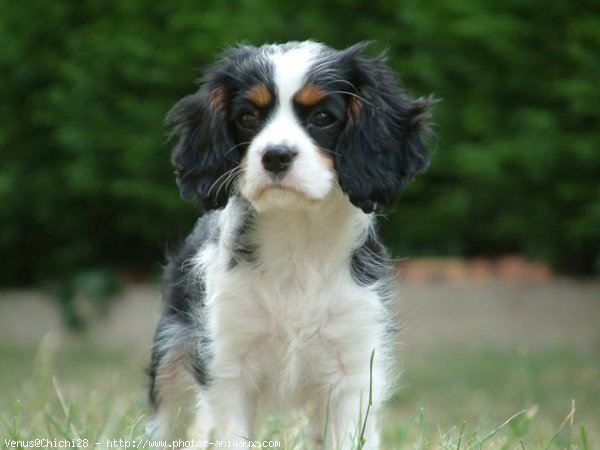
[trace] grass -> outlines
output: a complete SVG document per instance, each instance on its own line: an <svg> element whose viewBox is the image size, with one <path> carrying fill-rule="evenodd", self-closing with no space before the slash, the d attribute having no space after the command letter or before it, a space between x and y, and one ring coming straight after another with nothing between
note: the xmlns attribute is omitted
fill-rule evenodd
<svg viewBox="0 0 600 450"><path fill-rule="evenodd" d="M408 358L401 388L383 412L383 442L386 449L453 449L591 449L600 444L599 410L600 400L600 359L596 353L558 347L536 352L514 351L486 348L428 350ZM103 352L89 343L65 346L47 339L39 349L26 349L0 344L0 447L6 447L5 439L87 439L91 448L107 448L107 439L144 440L145 402L144 355ZM262 440L281 440L285 449L303 449L306 442L302 426L289 426L277 418L270 418L258 433Z"/></svg>

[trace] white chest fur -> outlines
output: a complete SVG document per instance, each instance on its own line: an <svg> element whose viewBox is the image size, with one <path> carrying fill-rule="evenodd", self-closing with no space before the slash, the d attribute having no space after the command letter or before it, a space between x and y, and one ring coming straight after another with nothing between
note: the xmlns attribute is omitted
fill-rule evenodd
<svg viewBox="0 0 600 450"><path fill-rule="evenodd" d="M350 383L364 386L371 352L382 345L385 325L385 311L373 286L361 286L353 280L350 271L350 255L361 244L369 225L369 218L342 198L333 195L328 204L318 204L313 209L259 214L255 217L250 239L256 247L256 260L251 263L230 267L231 252L227 245L239 224L240 204L232 203L223 213L221 220L221 235L219 240L204 247L198 255L198 266L205 276L210 335L214 343L214 357L211 363L211 372L217 379L235 379L276 401L305 403L312 394L322 395L333 386Z"/></svg>

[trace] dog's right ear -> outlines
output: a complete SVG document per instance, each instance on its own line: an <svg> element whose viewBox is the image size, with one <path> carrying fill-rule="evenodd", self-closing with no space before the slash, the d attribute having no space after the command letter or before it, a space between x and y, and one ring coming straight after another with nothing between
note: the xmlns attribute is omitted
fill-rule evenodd
<svg viewBox="0 0 600 450"><path fill-rule="evenodd" d="M240 162L241 157L234 147L234 143L227 122L228 92L215 78L209 76L204 81L199 91L180 100L167 115L167 123L173 127L172 134L179 139L173 150L171 160L176 170L177 182L182 196L187 199L198 199L206 210L222 208L226 205L233 184L229 178Z"/></svg>
<svg viewBox="0 0 600 450"><path fill-rule="evenodd" d="M335 166L342 190L346 193L353 204L368 213L390 206L399 196L416 174L426 169L429 163L429 155L426 147L427 137L432 135L428 124L433 98L413 99L406 91L386 61L385 53L372 59L362 55L369 43L360 43L340 52L339 66L347 69L348 79L353 89L349 103L347 125L338 138L337 149L334 153Z"/></svg>

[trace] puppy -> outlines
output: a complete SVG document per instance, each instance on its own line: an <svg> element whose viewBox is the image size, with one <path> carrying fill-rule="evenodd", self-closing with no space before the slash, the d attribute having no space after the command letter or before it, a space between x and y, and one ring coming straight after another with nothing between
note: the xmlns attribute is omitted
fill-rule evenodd
<svg viewBox="0 0 600 450"><path fill-rule="evenodd" d="M194 390L186 395L198 417L196 438L226 440L241 447L251 437L258 405L265 403L280 410L298 408L307 416L309 434L319 446L325 440L328 448L379 448L376 413L393 384L392 345L395 332L389 306L397 292L395 270L377 236L374 214L397 199L409 181L429 164L423 137L427 127L429 99L411 99L382 57L364 57L365 43L340 51L309 41L255 47L242 45L229 50L204 74L199 91L180 100L167 116L179 141L171 154L180 190L184 198L199 200L206 210L178 253L170 257L165 276L164 311L157 328L150 367L151 434L164 437L175 429L180 405L174 393L178 380Z"/></svg>

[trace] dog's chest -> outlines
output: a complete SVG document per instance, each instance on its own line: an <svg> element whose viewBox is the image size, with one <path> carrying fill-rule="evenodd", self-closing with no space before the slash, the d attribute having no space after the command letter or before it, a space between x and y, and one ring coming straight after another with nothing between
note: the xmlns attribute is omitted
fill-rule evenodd
<svg viewBox="0 0 600 450"><path fill-rule="evenodd" d="M342 265L333 271L325 269L314 260L308 263L293 260L299 256L290 254L286 257L273 258L271 264L263 264L259 266L241 265L229 271L220 272L207 280L208 301L218 320L234 322L238 325L233 332L245 335L250 339L269 341L270 346L296 346L307 345L320 338L325 328L331 324L337 325L345 320L343 311L352 307L347 297L356 297L361 289L351 279L347 266ZM223 331L233 330L226 326Z"/></svg>
<svg viewBox="0 0 600 450"><path fill-rule="evenodd" d="M302 397L304 390L321 381L326 374L338 370L343 360L351 360L355 352L362 352L361 365L372 348L371 337L377 335L381 322L380 303L375 291L367 287L357 285L350 275L348 258L342 258L335 267L312 255L310 262L298 252L294 255L272 259L273 263L259 265L241 264L227 271L220 264L208 265L206 274L207 302L215 351L214 369L219 376L235 377L251 369L256 380L274 391L275 397L281 397L287 389ZM216 252L213 257L219 259Z"/></svg>
<svg viewBox="0 0 600 450"><path fill-rule="evenodd" d="M208 325L214 348L214 356L211 369L217 378L249 377L252 383L274 392L277 398L289 398L292 393L299 398L319 384L352 367L368 368L368 358L383 327L382 305L374 286L359 285L351 275L351 254L360 241L366 223L363 215L352 216L354 210L347 211L346 215L328 209L323 212L324 216L305 220L301 217L279 217L254 224L251 233L231 219L224 222L234 231L221 233L221 240L205 247L198 258L206 286L206 305ZM253 253L244 252L240 259L231 259L235 254L236 230L243 230L250 239L243 248Z"/></svg>
<svg viewBox="0 0 600 450"><path fill-rule="evenodd" d="M332 374L343 370L345 363L354 364L355 353L362 353L360 364L364 365L373 346L372 337L378 333L379 319L376 315L378 300L373 292L352 282L349 276L341 270L331 275L330 280L305 280L306 273L288 273L288 276L271 277L250 268L239 268L235 274L224 274L221 295L215 297L212 307L216 349L215 370L231 370L226 376L237 376L242 373L252 373L251 378L275 399L304 398L306 392L321 384Z"/></svg>

